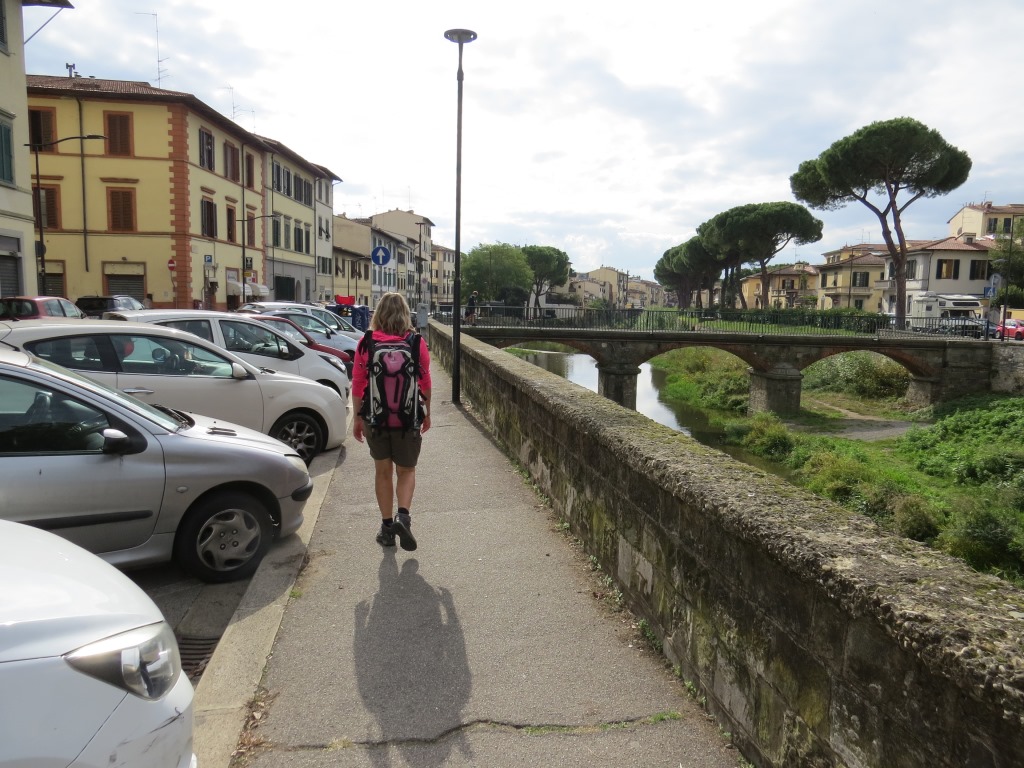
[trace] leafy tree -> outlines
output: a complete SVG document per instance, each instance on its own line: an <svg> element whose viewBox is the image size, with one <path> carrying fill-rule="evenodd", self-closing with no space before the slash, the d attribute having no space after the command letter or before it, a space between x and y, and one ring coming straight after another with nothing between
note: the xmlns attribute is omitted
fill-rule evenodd
<svg viewBox="0 0 1024 768"><path fill-rule="evenodd" d="M541 295L547 292L551 287L563 285L568 278L570 263L568 255L559 249L549 246L523 246L521 250L533 274L532 292L534 297L534 306L539 310Z"/></svg>
<svg viewBox="0 0 1024 768"><path fill-rule="evenodd" d="M461 267L462 276L465 286L461 293L463 298L467 297L472 290L478 291L482 300L513 300L518 296L518 303L524 303L533 282L533 275L525 256L519 247L504 243L496 244L481 244L472 249L462 260Z"/></svg>
<svg viewBox="0 0 1024 768"><path fill-rule="evenodd" d="M1017 219L1012 236L998 238L995 245L990 251L994 271L1002 277L1004 288L1013 287L1024 288L1024 219Z"/></svg>
<svg viewBox="0 0 1024 768"><path fill-rule="evenodd" d="M700 304L700 290L710 282L713 288L713 280L721 270L721 266L713 254L706 250L697 236L686 242L667 250L654 267L654 278L663 286L676 292L679 309L686 309L691 305L693 292L697 292L698 308Z"/></svg>
<svg viewBox="0 0 1024 768"><path fill-rule="evenodd" d="M947 143L938 132L911 118L903 117L873 123L834 143L815 159L804 161L790 178L791 188L796 198L819 210L835 210L855 201L861 203L875 214L882 226L882 234L894 266L896 286L896 319L902 325L906 311L906 273L907 247L901 219L908 206L918 199L946 194L962 185L967 178L973 163L967 153ZM904 201L899 198L904 191L910 196ZM873 203L870 194L882 199Z"/></svg>
<svg viewBox="0 0 1024 768"><path fill-rule="evenodd" d="M699 237L709 251L724 253L736 253L743 263L757 263L761 273L761 307L769 307L769 282L768 262L791 242L802 245L819 241L822 237L823 222L813 217L805 207L790 202L767 202L739 206L718 214L698 228Z"/></svg>

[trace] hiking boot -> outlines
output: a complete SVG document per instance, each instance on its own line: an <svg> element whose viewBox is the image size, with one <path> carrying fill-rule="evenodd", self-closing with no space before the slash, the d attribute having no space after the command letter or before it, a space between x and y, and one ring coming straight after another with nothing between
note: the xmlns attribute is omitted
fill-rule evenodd
<svg viewBox="0 0 1024 768"><path fill-rule="evenodd" d="M397 513L392 527L393 531L392 536L392 544L394 539L394 535L397 534L402 549L408 551L414 551L417 547L417 542L411 531L411 515L404 513Z"/></svg>
<svg viewBox="0 0 1024 768"><path fill-rule="evenodd" d="M390 526L386 526L382 523L376 538L377 543L384 547L395 547L395 535L396 531L394 525Z"/></svg>

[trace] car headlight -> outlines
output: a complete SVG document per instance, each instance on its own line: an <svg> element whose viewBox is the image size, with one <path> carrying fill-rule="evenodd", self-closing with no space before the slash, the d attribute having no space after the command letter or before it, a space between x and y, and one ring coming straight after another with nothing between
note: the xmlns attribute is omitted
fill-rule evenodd
<svg viewBox="0 0 1024 768"><path fill-rule="evenodd" d="M172 630L166 622L160 622L106 638L66 654L64 658L73 667L82 672L142 698L153 700L159 699L175 685L181 673L181 664L178 646Z"/></svg>
<svg viewBox="0 0 1024 768"><path fill-rule="evenodd" d="M322 358L344 373L346 370L344 363L341 359L336 356L332 355L321 355Z"/></svg>

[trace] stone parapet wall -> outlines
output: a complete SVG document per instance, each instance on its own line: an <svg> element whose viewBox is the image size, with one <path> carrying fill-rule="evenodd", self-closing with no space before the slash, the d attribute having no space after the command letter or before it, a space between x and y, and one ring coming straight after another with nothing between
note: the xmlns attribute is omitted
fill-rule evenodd
<svg viewBox="0 0 1024 768"><path fill-rule="evenodd" d="M1014 393L1019 394L1024 392L1024 343L1012 341L1007 341L1000 343L993 343L993 350L991 388L993 392L1002 393Z"/></svg>
<svg viewBox="0 0 1024 768"><path fill-rule="evenodd" d="M663 642L667 658L707 696L708 706L756 766L1019 767L1024 755L1024 593L913 542L881 534L870 521L736 461L593 393L463 334L461 358L462 395L509 456L521 463L588 551L615 578L632 611L645 618ZM451 370L451 329L432 322L428 337L433 358Z"/></svg>

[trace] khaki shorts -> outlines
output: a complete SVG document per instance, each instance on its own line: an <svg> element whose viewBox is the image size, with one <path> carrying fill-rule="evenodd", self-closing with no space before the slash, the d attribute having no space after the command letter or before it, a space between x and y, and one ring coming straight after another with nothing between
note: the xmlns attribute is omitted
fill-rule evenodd
<svg viewBox="0 0 1024 768"><path fill-rule="evenodd" d="M392 460L396 465L404 467L415 467L417 463L422 441L420 430L384 429L372 429L364 420L364 434L372 458L377 461L388 459Z"/></svg>

